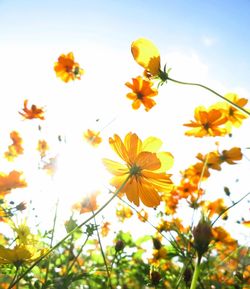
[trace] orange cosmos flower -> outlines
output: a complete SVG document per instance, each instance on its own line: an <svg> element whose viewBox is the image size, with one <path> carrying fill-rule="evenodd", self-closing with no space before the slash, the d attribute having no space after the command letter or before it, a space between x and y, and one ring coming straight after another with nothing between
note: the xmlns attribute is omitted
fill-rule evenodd
<svg viewBox="0 0 250 289"><path fill-rule="evenodd" d="M201 181L203 181L207 179L210 175L210 174L207 167L206 166L205 168L203 163L197 163L193 165L192 165L184 171L182 172L181 173L185 181L189 181L192 184L197 184Z"/></svg>
<svg viewBox="0 0 250 289"><path fill-rule="evenodd" d="M207 109L202 106L200 106L195 109L195 113L194 115L195 121L191 121L191 123L185 124L183 125L185 126L194 128L184 133L186 134L184 135L191 136L199 137L210 136L223 136L228 132L225 128L220 126L226 123L227 119L220 110L212 108Z"/></svg>
<svg viewBox="0 0 250 289"><path fill-rule="evenodd" d="M229 164L236 164L235 160L236 161L241 160L243 155L242 154L241 149L238 147L233 147L232 149L228 150L223 150L221 155L220 156L221 161L223 162L227 162Z"/></svg>
<svg viewBox="0 0 250 289"><path fill-rule="evenodd" d="M170 175L166 174L166 170L170 169L173 164L173 156L167 152L158 152L162 144L161 140L154 137L150 137L143 141L134 133L129 133L125 136L124 143L119 136L115 134L114 138L110 138L109 142L112 148L125 163L121 164L107 159L103 160L105 166L111 173L115 175L111 180L110 184L119 189L129 175L131 177L121 190L121 192L125 193L129 201L133 203L137 206L139 206L141 200L143 204L149 207L154 207L160 205L161 198L158 192L169 193L173 187Z"/></svg>
<svg viewBox="0 0 250 289"><path fill-rule="evenodd" d="M41 157L43 157L47 154L46 153L49 149L49 147L46 141L44 140L39 140L38 143L37 149L39 152Z"/></svg>
<svg viewBox="0 0 250 289"><path fill-rule="evenodd" d="M79 64L74 61L74 56L72 52L71 52L67 54L68 55L62 54L58 59L58 63L57 61L54 65L54 69L56 73L56 76L62 79L66 83L72 80L79 79L81 78L81 76L84 72L84 70L80 68Z"/></svg>
<svg viewBox="0 0 250 289"><path fill-rule="evenodd" d="M204 207L205 209L208 213L208 217L209 219L213 217L216 213L218 215L220 214L224 211L225 211L227 207L224 202L224 199L220 198L214 201L208 201L204 203ZM227 219L228 215L226 211L222 216L222 217L224 220Z"/></svg>
<svg viewBox="0 0 250 289"><path fill-rule="evenodd" d="M84 134L83 136L85 140L93 146L96 147L102 142L102 138L99 136L100 132L96 132L92 130L88 129Z"/></svg>
<svg viewBox="0 0 250 289"><path fill-rule="evenodd" d="M72 209L79 211L80 214L87 213L87 212L91 212L97 209L98 205L97 206L97 202L96 198L99 193L98 191L90 195L84 196L80 202L76 203L72 206Z"/></svg>
<svg viewBox="0 0 250 289"><path fill-rule="evenodd" d="M127 94L127 97L132 100L133 100L132 107L132 108L136 110L140 108L141 104L143 104L145 108L146 111L148 111L157 103L151 98L157 95L158 93L157 89L152 88L153 82L144 79L140 76L139 76L135 78L131 78L133 83L126 82L125 85L130 88L133 92Z"/></svg>
<svg viewBox="0 0 250 289"><path fill-rule="evenodd" d="M14 131L13 130L10 134L10 137L13 143L9 146L8 147L8 151L4 153L4 157L9 161L13 161L16 157L23 153L22 140L18 132Z"/></svg>
<svg viewBox="0 0 250 289"><path fill-rule="evenodd" d="M110 222L106 222L102 224L101 229L101 235L104 237L106 237L108 234L110 230L110 227L111 223Z"/></svg>
<svg viewBox="0 0 250 289"><path fill-rule="evenodd" d="M140 38L132 42L131 49L132 54L136 62L145 69L146 73L147 73L152 76L156 76L159 74L160 70L160 54L158 48L149 40L144 38Z"/></svg>
<svg viewBox="0 0 250 289"><path fill-rule="evenodd" d="M196 158L203 162L209 168L216 170L221 170L221 166L220 165L222 162L220 155L218 151L215 151L211 152L207 153L209 154L203 155L200 153L199 152Z"/></svg>
<svg viewBox="0 0 250 289"><path fill-rule="evenodd" d="M39 119L44 120L44 112L43 108L39 108L35 105L33 104L30 109L28 109L27 104L28 104L28 100L27 99L24 101L24 105L23 112L20 112L18 113L24 117L24 119Z"/></svg>
<svg viewBox="0 0 250 289"><path fill-rule="evenodd" d="M7 175L3 173L0 173L0 199L2 198L13 189L18 188L22 188L27 186L27 183L23 180L21 179L22 173L14 170Z"/></svg>

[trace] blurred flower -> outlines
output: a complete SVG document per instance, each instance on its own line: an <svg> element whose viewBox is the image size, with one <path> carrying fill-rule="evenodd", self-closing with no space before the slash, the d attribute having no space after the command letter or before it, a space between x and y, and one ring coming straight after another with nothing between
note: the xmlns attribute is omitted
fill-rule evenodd
<svg viewBox="0 0 250 289"><path fill-rule="evenodd" d="M118 203L117 206L116 211L116 215L118 219L120 222L124 222L124 220L129 218L132 217L133 213L130 207L123 205L120 203Z"/></svg>
<svg viewBox="0 0 250 289"><path fill-rule="evenodd" d="M2 246L0 246L0 264L12 264L18 267L24 263L30 263L37 260L38 259L47 252L46 251L45 249L38 249L34 246L30 245L17 245L12 249L6 248Z"/></svg>
<svg viewBox="0 0 250 289"><path fill-rule="evenodd" d="M13 189L18 188L22 188L27 186L27 183L23 180L21 179L22 173L14 170L7 175L3 173L0 173L0 199L4 197L7 194Z"/></svg>
<svg viewBox="0 0 250 289"><path fill-rule="evenodd" d="M196 158L203 162L203 164L207 166L209 168L216 170L221 170L221 166L220 166L222 162L220 155L218 151L215 151L211 152L207 153L209 154L203 155L200 153L197 154Z"/></svg>
<svg viewBox="0 0 250 289"><path fill-rule="evenodd" d="M106 222L102 224L101 229L101 235L104 237L106 237L108 234L110 230L110 227L111 223L110 222Z"/></svg>
<svg viewBox="0 0 250 289"><path fill-rule="evenodd" d="M160 54L158 48L149 40L144 38L140 38L131 43L131 51L134 58L136 62L146 70L149 74L153 76L157 76L159 74L160 68Z"/></svg>
<svg viewBox="0 0 250 289"><path fill-rule="evenodd" d="M227 119L220 110L212 108L207 109L202 106L200 106L195 109L195 113L194 115L195 121L190 121L192 122L183 125L189 127L193 127L194 128L190 130L185 132L185 135L190 136L200 137L209 136L223 136L228 132L225 128L220 126L226 123Z"/></svg>
<svg viewBox="0 0 250 289"><path fill-rule="evenodd" d="M22 143L22 139L17 131L13 131L10 133L10 137L13 143L9 146L8 147L8 151L4 153L4 157L9 161L12 161L21 154L23 154L24 148L23 150Z"/></svg>
<svg viewBox="0 0 250 289"><path fill-rule="evenodd" d="M231 131L231 126L238 127L242 126L242 121L248 117L245 113L242 112L237 108L231 105L230 103L226 102L219 102L212 107L219 108L222 113L226 116L227 120L227 126L229 131ZM225 99L226 98L240 107L244 107L248 102L248 100L244 98L239 98L237 94L233 93L229 93L225 95Z"/></svg>
<svg viewBox="0 0 250 289"><path fill-rule="evenodd" d="M138 219L143 222L146 222L148 219L148 213L143 209L141 209L140 212L137 213Z"/></svg>
<svg viewBox="0 0 250 289"><path fill-rule="evenodd" d="M54 176L53 175L55 174L57 166L57 156L53 157L52 157L47 160L49 161L43 161L44 165L43 163L42 169L46 171L48 175Z"/></svg>
<svg viewBox="0 0 250 289"><path fill-rule="evenodd" d="M46 153L49 149L49 147L46 141L44 140L39 140L38 143L37 150L39 151L40 155L42 158L45 157Z"/></svg>
<svg viewBox="0 0 250 289"><path fill-rule="evenodd" d="M193 165L192 165L182 172L181 173L183 177L184 180L187 181L191 182L191 184L197 184L201 181L203 181L207 179L210 175L210 174L207 167L202 163L199 163L199 162Z"/></svg>
<svg viewBox="0 0 250 289"><path fill-rule="evenodd" d="M73 210L79 211L80 215L81 214L89 212L92 212L98 208L97 201L96 199L99 192L97 191L89 195L84 196L80 202L75 203L72 207Z"/></svg>
<svg viewBox="0 0 250 289"><path fill-rule="evenodd" d="M110 184L119 189L126 179L130 176L130 178L121 190L121 192L126 193L127 199L138 207L141 199L143 204L149 207L154 207L160 205L161 198L158 192L166 193L170 193L173 187L170 175L166 174L166 170L170 169L173 164L173 156L167 152L163 152L157 153L162 144L161 140L154 137L148 137L143 143L135 133L129 133L125 136L124 143L119 136L115 134L114 138L110 138L109 142L112 148L125 163L126 164L122 164L106 159L103 160L105 166L111 173L115 175L111 180Z"/></svg>
<svg viewBox="0 0 250 289"><path fill-rule="evenodd" d="M43 108L39 108L35 105L33 104L30 109L28 109L27 104L28 104L28 100L27 99L24 101L24 105L23 112L20 112L18 113L24 117L24 119L39 119L44 120L44 112Z"/></svg>
<svg viewBox="0 0 250 289"><path fill-rule="evenodd" d="M84 134L84 136L83 134L85 140L93 146L96 147L102 142L102 138L99 136L100 132L96 132L92 130L88 129Z"/></svg>
<svg viewBox="0 0 250 289"><path fill-rule="evenodd" d="M212 232L214 243L215 249L222 254L222 258L234 251L237 247L237 241L231 237L231 235L222 227L214 227L212 228Z"/></svg>
<svg viewBox="0 0 250 289"><path fill-rule="evenodd" d="M141 104L143 104L145 108L146 111L148 111L157 103L151 98L157 95L158 93L157 89L152 88L153 82L144 79L140 76L139 76L135 78L131 78L133 83L126 82L125 85L130 88L133 92L127 94L127 97L132 100L133 100L132 107L132 108L136 110L140 108Z"/></svg>
<svg viewBox="0 0 250 289"><path fill-rule="evenodd" d="M72 80L79 79L81 78L81 76L84 72L84 70L80 68L79 64L75 62L74 61L74 56L72 52L71 52L67 54L68 55L62 54L58 59L58 63L57 61L54 65L54 69L56 73L56 76L62 79L66 83Z"/></svg>
<svg viewBox="0 0 250 289"><path fill-rule="evenodd" d="M229 150L223 150L221 155L220 156L221 161L226 162L229 164L236 164L235 161L241 160L243 155L242 154L241 149L238 147L234 147Z"/></svg>
<svg viewBox="0 0 250 289"><path fill-rule="evenodd" d="M224 202L224 199L220 198L214 201L208 201L203 204L204 209L208 212L208 217L209 219L213 217L216 214L220 214L224 211L225 211L227 207ZM227 219L227 212L225 212L222 216L223 219Z"/></svg>
<svg viewBox="0 0 250 289"><path fill-rule="evenodd" d="M20 203L15 207L17 211L24 211L27 207L27 206L26 202L22 202Z"/></svg>
<svg viewBox="0 0 250 289"><path fill-rule="evenodd" d="M246 220L248 221L243 221L242 224L249 228L250 228L250 220Z"/></svg>
<svg viewBox="0 0 250 289"><path fill-rule="evenodd" d="M39 242L38 241L37 237L33 234L32 235L30 228L27 226L26 221L25 219L21 224L17 226L14 224L11 225L12 228L16 235L16 244L19 245L35 245Z"/></svg>

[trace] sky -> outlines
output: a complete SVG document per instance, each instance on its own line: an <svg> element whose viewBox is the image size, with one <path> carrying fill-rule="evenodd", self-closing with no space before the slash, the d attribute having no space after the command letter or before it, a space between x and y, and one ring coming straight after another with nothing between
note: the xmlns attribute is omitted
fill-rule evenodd
<svg viewBox="0 0 250 289"><path fill-rule="evenodd" d="M107 142L107 138L118 132L122 137L129 131L135 132L143 139L151 135L162 138L164 145L164 150L172 152L176 160L173 172L177 173L195 162L195 157L198 152L204 153L215 149L215 139L195 139L184 136L185 129L182 124L192 119L194 108L199 105L208 106L218 101L217 97L199 88L186 87L170 83L161 88L156 100L157 104L149 113L142 110L132 111L131 102L125 97L129 89L123 84L143 71L134 61L130 52L131 42L140 37L145 37L153 41L161 51L161 62L172 68L170 76L175 79L202 83L209 86L222 94L229 92L236 92L242 97L250 99L249 69L250 65L250 20L249 15L250 1L197 1L193 0L181 1L110 1L96 1L74 0L68 1L0 0L0 71L2 104L0 108L0 120L2 124L0 134L0 151L4 150L8 144L8 135L11 130L19 130L26 142L28 156L15 163L15 167L26 168L29 185L29 196L35 197L34 205L42 204L41 212L50 205L43 193L52 189L54 201L59 196L67 204L81 196L85 190L94 190L98 187L107 187L110 175L104 171L101 161L102 157L115 158ZM45 137L52 148L52 153L60 155L58 174L51 182L33 176L36 170L35 155L31 153L38 137ZM81 80L65 84L56 77L52 67L60 54L72 52L85 72ZM240 191L239 197L248 192L246 187L249 162L245 161L238 168L242 180L236 185L235 170L229 168L224 174L216 175L210 190L218 190L218 185L224 181L229 185L236 186L235 190ZM43 124L42 133L37 130L37 122L20 121L20 116L17 112L21 110L24 99L46 108L46 120ZM247 120L242 127L234 132L232 138L219 139L222 149L228 149L234 146L249 147L249 134L250 124ZM82 141L82 133L88 129L100 130L104 141L100 149L95 150ZM58 135L62 136L65 142L58 143ZM244 154L250 158L249 150L244 150ZM10 165L2 164L4 169L10 169ZM245 201L245 211L249 212ZM235 193L235 201L239 198Z"/></svg>

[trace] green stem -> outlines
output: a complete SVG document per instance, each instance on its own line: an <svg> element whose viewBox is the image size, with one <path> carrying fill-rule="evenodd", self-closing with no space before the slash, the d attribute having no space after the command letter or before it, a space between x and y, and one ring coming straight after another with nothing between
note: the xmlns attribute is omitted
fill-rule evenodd
<svg viewBox="0 0 250 289"><path fill-rule="evenodd" d="M97 234L98 241L100 246L101 254L103 258L104 263L107 275L108 283L108 284L110 288L111 289L113 289L112 285L111 280L110 272L109 271L107 262L104 251L102 245L100 236L97 225L96 219L95 217L93 218ZM92 213L94 214L93 210Z"/></svg>
<svg viewBox="0 0 250 289"><path fill-rule="evenodd" d="M53 251L58 247L67 239L76 231L82 227L86 224L102 211L102 210L106 208L109 204L119 193L124 187L127 183L131 176L132 175L128 175L124 182L117 190L108 201L91 216L86 220L82 223L76 227L70 232L62 239L55 245L51 248L42 256L36 261L22 274L17 278L13 284L10 285L12 286L7 289L10 289L12 288L28 273L42 260L46 257Z"/></svg>
<svg viewBox="0 0 250 289"><path fill-rule="evenodd" d="M186 82L175 80L169 77L166 79L176 83L185 85L196 86L201 87L211 92L219 97L225 101L229 103L235 107L239 110L243 112L249 116L250 116L250 112L249 112L245 109L236 104L223 96L212 89L204 85L198 83Z"/></svg>
<svg viewBox="0 0 250 289"><path fill-rule="evenodd" d="M195 267L194 273L193 274L192 281L190 289L196 289L196 287L199 275L200 269L200 265L201 257L198 257Z"/></svg>
<svg viewBox="0 0 250 289"><path fill-rule="evenodd" d="M53 223L52 233L50 243L50 248L52 248L53 244L54 237L55 231L56 222L57 218L57 209L58 211L59 198L56 203L55 212ZM44 286L47 283L49 271L51 259L51 257L50 255L46 269L45 279L44 282Z"/></svg>

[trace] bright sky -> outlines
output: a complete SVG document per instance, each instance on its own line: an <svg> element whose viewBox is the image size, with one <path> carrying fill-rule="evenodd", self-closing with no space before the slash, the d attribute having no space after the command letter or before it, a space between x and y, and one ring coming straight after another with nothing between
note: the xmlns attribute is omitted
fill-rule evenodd
<svg viewBox="0 0 250 289"><path fill-rule="evenodd" d="M249 1L200 1L191 0L187 1L92 1L78 0L64 1L0 0L0 71L2 104L0 108L0 150L4 152L8 145L10 131L18 130L23 137L29 157L14 164L14 168L27 171L28 190L36 205L42 204L41 211L50 207L50 201L60 195L62 202L69 204L87 191L107 187L110 175L105 172L101 163L101 157L115 158L107 143L107 138L118 132L122 137L129 131L136 132L142 139L152 135L159 137L164 141L164 150L170 151L175 156L175 165L173 172L177 173L196 162L195 157L198 152L205 153L216 148L214 144L217 139L197 139L185 137L183 124L192 119L195 106L202 105L208 106L219 100L216 97L198 88L179 86L171 83L161 88L156 100L158 104L148 113L143 110L132 111L131 102L125 96L129 89L123 84L143 71L133 60L130 51L130 43L141 36L151 39L158 47L161 52L162 63L172 67L171 77L178 80L199 82L207 85L221 93L236 92L242 97L250 99L249 69L250 61ZM36 165L35 156L31 152L36 146L37 139L45 137L55 152L60 154L59 171L52 184L44 180L35 178ZM66 84L56 77L52 67L60 54L73 51L76 60L86 72L81 81ZM215 191L219 185L235 185L235 178L239 172L241 181L236 187L239 193L234 195L235 201L246 193L247 173L249 161L238 166L237 171L230 168L228 172L215 174L212 187ZM33 104L47 107L46 120L43 124L42 133L38 132L36 121L20 121L20 111L26 98ZM249 136L250 122L246 121L239 130L235 130L231 139L227 138L221 140L221 148L229 149L233 146L249 147ZM100 130L105 127L101 134L105 141L97 151L83 142L82 133L88 129ZM58 134L66 138L66 144L57 142ZM1 161L3 170L11 168ZM50 196L45 196L45 191L50 192Z"/></svg>

